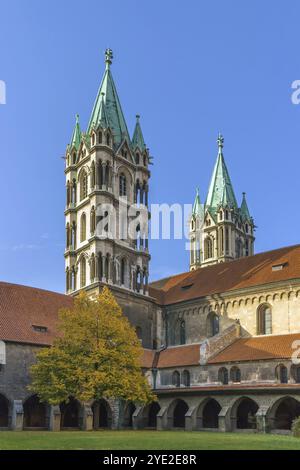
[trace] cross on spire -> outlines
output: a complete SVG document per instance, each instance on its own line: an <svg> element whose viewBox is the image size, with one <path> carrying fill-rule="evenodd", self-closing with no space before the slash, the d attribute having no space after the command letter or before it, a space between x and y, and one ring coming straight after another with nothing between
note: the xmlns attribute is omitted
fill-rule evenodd
<svg viewBox="0 0 300 470"><path fill-rule="evenodd" d="M109 67L111 65L113 57L113 51L109 48L108 47L105 51L105 62L107 67Z"/></svg>
<svg viewBox="0 0 300 470"><path fill-rule="evenodd" d="M224 145L224 136L223 138L222 134L219 133L217 141L219 150L223 150L222 149Z"/></svg>

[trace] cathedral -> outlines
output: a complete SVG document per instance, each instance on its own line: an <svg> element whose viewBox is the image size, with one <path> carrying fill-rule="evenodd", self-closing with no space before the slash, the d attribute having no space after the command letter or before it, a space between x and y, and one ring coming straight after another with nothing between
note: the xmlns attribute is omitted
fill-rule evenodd
<svg viewBox="0 0 300 470"><path fill-rule="evenodd" d="M186 272L149 283L150 247L148 242L150 213L149 196L152 159L146 146L138 114L133 134L129 133L112 74L112 52L109 48L105 54L105 70L86 131L82 131L78 114L65 157L66 196L65 221L66 239L65 260L66 294L0 282L0 429L45 429L56 431L63 429L80 429L87 430L103 428L170 429L288 433L294 420L300 413L300 245L285 247L266 252L254 254L255 224L248 207L244 192L238 203L224 157L224 138L219 134L217 141L217 155L206 199L202 204L198 189L189 220L190 253L189 268ZM92 298L105 286L109 286L135 330L143 348L142 369L159 400L147 406L115 400L101 400L83 404L73 398L67 403L55 406L40 402L28 389L30 378L29 371L38 349L51 346L57 334L57 315L60 308L72 306L74 297L84 289Z"/></svg>

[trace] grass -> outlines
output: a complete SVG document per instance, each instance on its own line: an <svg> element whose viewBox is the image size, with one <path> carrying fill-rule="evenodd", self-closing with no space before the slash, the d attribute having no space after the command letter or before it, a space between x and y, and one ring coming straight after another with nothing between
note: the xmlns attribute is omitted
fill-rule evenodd
<svg viewBox="0 0 300 470"><path fill-rule="evenodd" d="M108 431L82 432L78 431L46 432L32 431L14 432L0 432L0 450L119 450L204 450L300 450L300 440L291 436L263 434L202 432L168 431Z"/></svg>

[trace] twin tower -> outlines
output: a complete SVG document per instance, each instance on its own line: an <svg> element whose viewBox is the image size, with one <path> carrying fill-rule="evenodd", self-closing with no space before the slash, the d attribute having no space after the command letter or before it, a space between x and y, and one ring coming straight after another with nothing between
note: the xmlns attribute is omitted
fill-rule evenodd
<svg viewBox="0 0 300 470"><path fill-rule="evenodd" d="M146 213L149 219L148 200L151 156L145 144L138 116L132 138L129 133L111 72L112 51L108 48L105 53L106 69L95 102L86 133L81 130L78 114L71 141L66 150L66 180L67 202L65 210L66 232L65 264L66 270L66 293L74 294L81 289L96 293L100 286L104 283L145 298L148 296L148 279L150 255L148 249L148 227L139 220L139 212ZM218 140L219 152L205 205L201 204L197 193L190 222L190 237L191 241L190 262L190 270L211 264L253 254L254 224L249 212L244 194L241 207L238 207L223 156L223 139L220 135ZM127 228L133 224L134 236L129 237ZM112 231L111 211L117 214ZM128 209L133 206L137 209L133 216ZM97 229L100 223L102 227L101 234ZM113 237L113 231L119 235Z"/></svg>

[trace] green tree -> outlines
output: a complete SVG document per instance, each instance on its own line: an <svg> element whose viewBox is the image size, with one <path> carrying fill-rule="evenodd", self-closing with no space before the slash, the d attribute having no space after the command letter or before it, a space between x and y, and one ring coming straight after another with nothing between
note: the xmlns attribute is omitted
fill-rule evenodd
<svg viewBox="0 0 300 470"><path fill-rule="evenodd" d="M91 299L84 292L75 298L73 309L62 309L59 313L59 336L54 342L52 347L41 350L37 355L37 363L31 367L32 382L30 389L39 395L40 400L55 404L68 400L70 396L82 401L105 398L115 398L144 403L152 402L154 398L146 378L142 375L141 364L142 348L134 330L120 308L111 292L108 288L104 288L99 296L95 299Z"/></svg>

